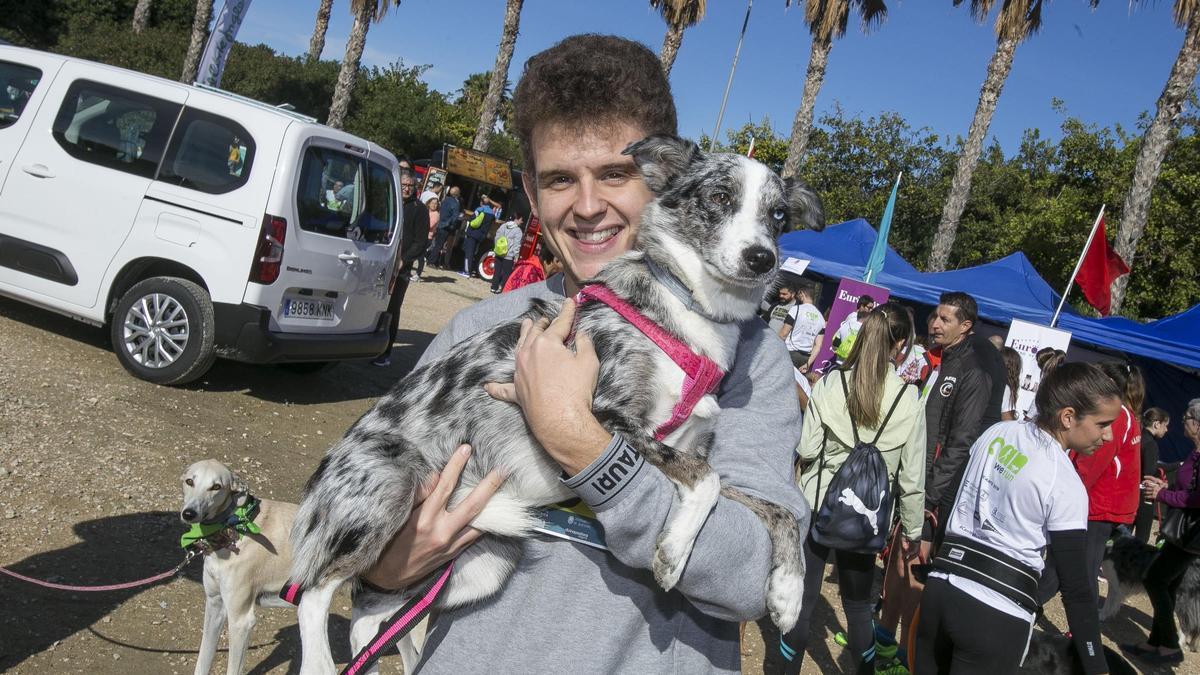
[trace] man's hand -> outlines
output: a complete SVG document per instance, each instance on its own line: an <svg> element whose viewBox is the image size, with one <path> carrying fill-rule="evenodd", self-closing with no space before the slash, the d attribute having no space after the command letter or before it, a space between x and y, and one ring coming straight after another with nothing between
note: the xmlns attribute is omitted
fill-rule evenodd
<svg viewBox="0 0 1200 675"><path fill-rule="evenodd" d="M553 322L525 320L522 324L516 351L514 383L487 383L483 386L493 398L517 404L522 409L528 426L538 441L568 475L576 475L598 457L612 440L612 436L601 426L592 413L592 402L600 366L590 338L582 332L575 334L575 351L564 345L574 323L576 303L567 298L559 315Z"/></svg>
<svg viewBox="0 0 1200 675"><path fill-rule="evenodd" d="M493 471L460 503L452 511L446 508L471 453L471 446L463 444L453 454L440 474L434 474L417 495L417 504L403 527L390 543L373 568L363 575L364 581L384 589L401 589L410 586L455 557L484 533L468 525L480 512L505 479L503 474Z"/></svg>

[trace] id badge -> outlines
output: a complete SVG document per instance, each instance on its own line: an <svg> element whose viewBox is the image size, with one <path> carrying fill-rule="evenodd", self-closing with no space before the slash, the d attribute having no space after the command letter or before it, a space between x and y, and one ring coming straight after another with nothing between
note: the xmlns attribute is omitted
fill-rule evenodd
<svg viewBox="0 0 1200 675"><path fill-rule="evenodd" d="M603 528L589 507L580 500L575 499L542 508L539 514L541 525L533 529L538 532L579 543L602 550L608 550L604 538Z"/></svg>

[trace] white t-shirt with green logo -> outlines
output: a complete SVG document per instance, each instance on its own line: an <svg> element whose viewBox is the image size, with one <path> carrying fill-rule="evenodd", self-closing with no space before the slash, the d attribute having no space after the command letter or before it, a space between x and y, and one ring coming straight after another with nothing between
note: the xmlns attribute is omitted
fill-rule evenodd
<svg viewBox="0 0 1200 675"><path fill-rule="evenodd" d="M977 541L1003 552L1039 571L1044 567L1042 553L1048 543L1048 531L1086 530L1088 513L1087 493L1065 451L1054 438L1031 422L1000 422L984 432L972 447L967 467L947 527L947 533ZM1004 596L975 582L953 575L937 572L931 575L949 579L952 585L991 607L1016 617L1032 621L1034 616Z"/></svg>
<svg viewBox="0 0 1200 675"><path fill-rule="evenodd" d="M794 324L791 332L785 340L788 351L811 352L814 347L815 338L825 327L825 320L818 309L809 302L792 307L788 314Z"/></svg>

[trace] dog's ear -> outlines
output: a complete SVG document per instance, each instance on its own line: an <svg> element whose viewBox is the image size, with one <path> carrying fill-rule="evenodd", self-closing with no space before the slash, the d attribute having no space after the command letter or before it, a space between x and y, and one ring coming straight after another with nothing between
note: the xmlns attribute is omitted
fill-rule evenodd
<svg viewBox="0 0 1200 675"><path fill-rule="evenodd" d="M249 492L248 486L245 480L235 473L230 472L230 491L235 494L245 494Z"/></svg>
<svg viewBox="0 0 1200 675"><path fill-rule="evenodd" d="M685 171L691 163L701 156L701 151L694 142L671 135L659 134L647 137L628 146L622 153L632 157L639 168L648 187L654 194L661 194L673 179Z"/></svg>
<svg viewBox="0 0 1200 675"><path fill-rule="evenodd" d="M795 178L786 178L785 183L785 192L789 213L787 230L803 228L819 231L824 230L826 223L822 202L817 194L806 184Z"/></svg>

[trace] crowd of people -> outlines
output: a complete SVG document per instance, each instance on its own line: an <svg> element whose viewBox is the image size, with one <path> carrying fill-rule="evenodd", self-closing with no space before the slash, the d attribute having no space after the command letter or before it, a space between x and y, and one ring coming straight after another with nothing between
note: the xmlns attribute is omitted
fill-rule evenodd
<svg viewBox="0 0 1200 675"><path fill-rule="evenodd" d="M1087 674L1108 672L1099 627L1097 578L1104 540L1131 524L1148 538L1156 505L1200 509L1200 399L1190 402L1183 425L1197 447L1169 488L1142 443L1163 434L1170 421L1158 409L1141 410L1144 388L1139 371L1120 363L1067 363L1062 352L1039 354L1041 377L1033 408L1018 411L1014 401L1024 376L1009 354L980 334L977 302L965 292L943 293L920 338L911 309L863 296L848 317L827 317L816 307L817 289L807 282L787 282L763 315L769 326L742 325L736 355L717 394L720 410L707 460L725 483L813 520L803 548L806 561L801 619L777 644L784 672L798 673L813 635L824 635L812 619L827 561L836 565L848 645L858 672L1011 673L1020 665L1041 605L1061 593L1076 656ZM657 56L640 44L612 36L584 35L567 39L530 59L513 95L514 125L526 161L525 188L562 272L463 310L434 338L421 363L452 350L457 343L524 312L531 298L564 301L562 316L549 324L523 325L511 387L488 392L521 408L530 431L562 470L563 481L600 531L600 544L538 536L520 542L524 553L507 585L484 603L435 615L417 672L726 672L742 672L738 624L764 616L772 549L766 526L745 506L721 495L697 536L689 562L673 591L662 591L651 572L656 540L674 500L674 487L618 433L609 432L591 412L598 358L585 340L565 347L579 284L634 245L641 209L652 199L624 148L647 135L676 133L675 107ZM494 495L504 476L471 486L457 486L465 459L448 464L366 580L381 590L413 584L465 551L481 534L447 503L456 487L476 504ZM464 223L465 276L470 274L486 219L496 219L498 206L485 197L473 212L463 211L454 187L440 199L416 199L414 177L404 174L405 222L400 299L418 257L444 267L459 223ZM1180 663L1172 600L1193 554L1167 541L1145 582L1154 608L1154 627L1144 644L1124 645L1127 653L1150 664ZM835 324L830 362L815 362L826 332ZM878 615L873 590L880 559L885 579ZM613 233L601 246L581 235ZM586 481L589 476L605 476L602 491Z"/></svg>

